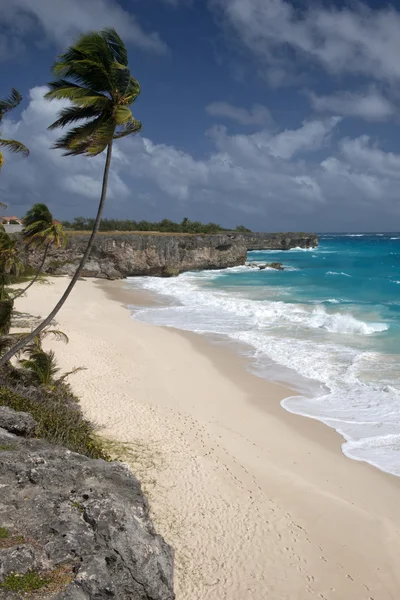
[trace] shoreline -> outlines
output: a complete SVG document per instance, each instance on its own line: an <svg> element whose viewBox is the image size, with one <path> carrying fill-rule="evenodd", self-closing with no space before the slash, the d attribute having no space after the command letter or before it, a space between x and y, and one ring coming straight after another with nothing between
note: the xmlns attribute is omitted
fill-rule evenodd
<svg viewBox="0 0 400 600"><path fill-rule="evenodd" d="M289 390L246 371L244 359L228 346L210 343L205 336L142 323L130 318L121 282L80 281L56 320L71 340L68 346L46 341L46 346L54 349L63 371L80 365L89 367L69 380L86 415L98 424L103 435L127 446L126 459L145 485L157 529L176 550L176 600L225 600L304 599L314 597L324 599L381 600L397 599L400 582L396 559L400 546L400 517L398 513L399 479L363 463L347 459L340 450L338 433L317 421L289 413L279 406ZM64 288L68 279L54 279L45 292L39 283L17 302L17 309L44 315ZM110 300L110 289L120 287L119 299ZM131 305L135 292L129 291Z"/></svg>
<svg viewBox="0 0 400 600"><path fill-rule="evenodd" d="M247 394L251 388L253 397L249 401L259 408L279 418L284 418L291 428L298 431L299 417L303 422L299 432L305 437L319 443L327 444L335 453L338 449L341 453L341 442L345 440L337 431L329 427L319 420L288 411L281 406L281 402L287 398L296 396L301 394L283 383L271 381L254 373L248 368L252 362L238 351L239 342L232 340L226 336L215 334L215 338L207 334L201 334L161 325L156 327L172 331L189 341L194 348L210 359L219 369ZM160 299L156 293L140 289L130 289L121 287L124 279L112 282L103 280L98 284L112 301L119 302L132 319L129 307L135 297L135 305L142 306L167 305L168 298ZM268 391L274 390L272 402L265 398L265 385L268 385Z"/></svg>

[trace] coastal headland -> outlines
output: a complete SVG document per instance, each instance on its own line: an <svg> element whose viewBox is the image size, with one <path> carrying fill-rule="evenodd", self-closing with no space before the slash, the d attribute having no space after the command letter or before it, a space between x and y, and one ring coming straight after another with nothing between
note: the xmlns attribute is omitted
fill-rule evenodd
<svg viewBox="0 0 400 600"><path fill-rule="evenodd" d="M160 276L174 276L185 271L228 268L245 264L248 250L288 250L295 247L310 248L318 246L318 235L305 233L227 233L211 235L191 235L175 234L121 233L111 232L98 235L96 239L89 259L82 273L83 277L94 277L106 279L119 279L124 277L145 275ZM44 265L44 271L53 275L73 275L87 245L88 232L69 234L67 248L60 248L50 254ZM41 254L34 251L26 251L25 260L28 265L37 268L41 261Z"/></svg>

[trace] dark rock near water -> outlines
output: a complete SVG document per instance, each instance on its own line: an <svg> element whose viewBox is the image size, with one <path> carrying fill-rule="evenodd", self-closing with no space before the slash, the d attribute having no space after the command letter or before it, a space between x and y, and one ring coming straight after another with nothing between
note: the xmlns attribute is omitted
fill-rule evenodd
<svg viewBox="0 0 400 600"><path fill-rule="evenodd" d="M273 269L283 271L284 269L283 265L279 262L267 263L261 263L251 262L246 265L248 266L255 269L262 270L269 269Z"/></svg>
<svg viewBox="0 0 400 600"><path fill-rule="evenodd" d="M264 266L266 267L277 270L282 271L284 270L282 263L278 262L274 262L272 263L268 263Z"/></svg>
<svg viewBox="0 0 400 600"><path fill-rule="evenodd" d="M32 574L53 581L52 593L48 595L46 586L36 593L34 598L54 598L58 600L173 600L173 551L155 531L150 519L148 504L136 479L123 464L90 459L40 440L17 437L4 429L15 430L19 423L26 422L27 414L2 412L0 435L0 524L3 534L0 540L0 600L26 597L6 587L10 577L14 572L21 576ZM60 569L69 576L59 577Z"/></svg>
<svg viewBox="0 0 400 600"><path fill-rule="evenodd" d="M221 269L245 264L248 250L278 249L285 250L295 247L309 248L318 245L318 237L314 235L290 233L280 234L250 234L228 233L212 235L126 234L113 233L97 236L91 255L82 273L82 277L92 277L112 279L141 275L164 276L169 277L190 270ZM55 251L46 261L45 270L48 274L61 275L73 275L88 242L88 234L69 235L67 248ZM37 268L40 264L42 254L35 252L26 252L26 262Z"/></svg>

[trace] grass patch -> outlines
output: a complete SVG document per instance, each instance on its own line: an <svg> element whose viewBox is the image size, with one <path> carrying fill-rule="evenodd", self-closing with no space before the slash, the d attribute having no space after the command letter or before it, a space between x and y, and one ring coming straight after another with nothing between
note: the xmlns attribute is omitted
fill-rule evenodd
<svg viewBox="0 0 400 600"><path fill-rule="evenodd" d="M11 451L16 449L16 446L12 444L0 444L0 451ZM1 539L1 535L0 533L0 537Z"/></svg>
<svg viewBox="0 0 400 600"><path fill-rule="evenodd" d="M1 586L9 591L22 592L31 592L39 589L49 584L51 580L49 578L45 578L41 576L36 571L30 571L24 574L12 573L5 578Z"/></svg>
<svg viewBox="0 0 400 600"><path fill-rule="evenodd" d="M52 443L59 444L73 451L87 456L91 458L109 460L108 456L104 449L100 438L96 435L94 427L91 422L84 418L75 398L69 393L67 386L61 386L54 391L50 392L41 388L24 388L20 385L17 392L7 387L0 387L0 405L7 406L18 412L29 412L38 424L36 432L37 437L45 439Z"/></svg>
<svg viewBox="0 0 400 600"><path fill-rule="evenodd" d="M25 540L23 536L19 535L11 535L10 537L2 539L0 537L0 550L14 547L25 543Z"/></svg>
<svg viewBox="0 0 400 600"><path fill-rule="evenodd" d="M73 563L66 563L50 571L44 572L39 572L31 570L24 574L15 572L8 575L0 585L0 594L2 589L11 592L21 593L17 597L23 597L30 600L47 599L57 597L59 593L65 589L75 578L75 571Z"/></svg>
<svg viewBox="0 0 400 600"><path fill-rule="evenodd" d="M83 513L84 509L82 505L82 504L78 503L80 502L73 501L72 500L71 504L73 507L81 513Z"/></svg>
<svg viewBox="0 0 400 600"><path fill-rule="evenodd" d="M0 539L7 539L9 537L9 533L7 529L3 527L0 527Z"/></svg>

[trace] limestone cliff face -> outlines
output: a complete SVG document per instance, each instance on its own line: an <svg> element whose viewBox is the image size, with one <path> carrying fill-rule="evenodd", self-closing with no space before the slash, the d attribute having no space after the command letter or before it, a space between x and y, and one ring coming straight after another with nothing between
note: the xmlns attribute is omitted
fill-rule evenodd
<svg viewBox="0 0 400 600"><path fill-rule="evenodd" d="M318 246L318 236L314 234L304 233L250 233L248 234L244 234L246 241L247 248L249 251L254 250L266 250L270 249L283 250L288 250L295 247L306 248L312 248Z"/></svg>
<svg viewBox="0 0 400 600"><path fill-rule="evenodd" d="M245 264L248 249L288 249L292 247L312 247L318 244L317 236L301 234L244 234L228 233L213 235L111 234L99 235L96 240L90 257L82 274L86 277L115 278L144 275L163 276L171 276L190 270L221 269ZM45 271L51 274L73 274L87 244L88 236L84 234L70 236L67 247L52 254L46 262ZM27 257L27 262L34 266L40 265L40 254L30 253Z"/></svg>

